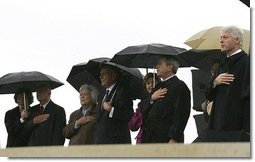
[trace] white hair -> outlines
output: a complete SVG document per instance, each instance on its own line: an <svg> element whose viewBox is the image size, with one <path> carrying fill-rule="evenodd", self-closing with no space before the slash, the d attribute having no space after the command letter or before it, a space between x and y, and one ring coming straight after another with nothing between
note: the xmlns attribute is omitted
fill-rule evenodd
<svg viewBox="0 0 255 162"><path fill-rule="evenodd" d="M239 28L235 26L226 26L228 27L223 27L221 31L230 33L233 38L239 38L240 42L240 48L244 47L243 46L243 42L244 36L243 31Z"/></svg>
<svg viewBox="0 0 255 162"><path fill-rule="evenodd" d="M84 84L80 87L79 92L80 92L84 90L86 90L90 91L92 99L93 102L96 103L97 103L97 99L99 94L99 92L96 87L95 87L92 85Z"/></svg>

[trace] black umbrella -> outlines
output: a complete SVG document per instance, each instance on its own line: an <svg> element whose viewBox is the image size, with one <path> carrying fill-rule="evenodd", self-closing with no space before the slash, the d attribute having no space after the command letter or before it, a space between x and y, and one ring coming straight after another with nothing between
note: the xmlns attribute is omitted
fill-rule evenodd
<svg viewBox="0 0 255 162"><path fill-rule="evenodd" d="M158 59L160 55L170 55L174 57L179 61L180 65L180 67L189 67L189 64L184 60L177 55L187 50L186 49L167 45L154 43L152 44L147 44L134 46L130 46L122 50L116 54L114 56L111 60L110 62L112 62L120 64L128 67L147 68L155 68Z"/></svg>
<svg viewBox="0 0 255 162"><path fill-rule="evenodd" d="M201 104L206 100L205 95L205 89L211 78L211 76L209 72L205 72L201 70L196 69L192 69L194 70L191 70L192 74L192 83L193 101L193 110L199 111L203 111L201 107Z"/></svg>
<svg viewBox="0 0 255 162"><path fill-rule="evenodd" d="M103 92L104 88L101 85L99 78L99 71L96 72L95 69L89 68L88 69L87 62L83 62L73 66L68 76L67 81L69 83L79 92L80 87L84 84L92 85L98 89L99 93Z"/></svg>
<svg viewBox="0 0 255 162"><path fill-rule="evenodd" d="M100 76L100 70L102 65L107 65L111 66L120 71L121 75L122 82L125 82L129 87L132 92L134 92L132 95L133 99L141 99L145 94L143 87L143 76L140 71L136 68L128 68L121 65L115 63L109 62L110 58L102 57L100 58L90 59L88 63L82 63L77 65L73 67L68 77L68 82L74 87L78 87L82 84L87 83L85 84L101 85ZM80 79L74 79L74 77L78 78L79 76L80 74ZM100 87L102 86L98 86L96 87ZM72 70L75 69L77 70ZM87 74L89 75L84 75ZM73 80L72 82L70 81Z"/></svg>
<svg viewBox="0 0 255 162"><path fill-rule="evenodd" d="M221 60L225 58L227 56L221 52L220 49L204 50L196 50L192 49L187 51L186 51L180 54L179 53L179 58L180 57L190 64L190 66L192 66L200 69L206 72L210 72L211 66L214 60L218 59Z"/></svg>
<svg viewBox="0 0 255 162"><path fill-rule="evenodd" d="M27 88L34 92L35 91L36 91L38 85L42 84L46 84L50 86L52 90L53 89L54 89L62 85L63 85L63 83L55 78L49 75L36 71L31 71L29 72L23 72L9 73L5 75L0 78L0 94L10 94L15 93L17 89L22 88Z"/></svg>

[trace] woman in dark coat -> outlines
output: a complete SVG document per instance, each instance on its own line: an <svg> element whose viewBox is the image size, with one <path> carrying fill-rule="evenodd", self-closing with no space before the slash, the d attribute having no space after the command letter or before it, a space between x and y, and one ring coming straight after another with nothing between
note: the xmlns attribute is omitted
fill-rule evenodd
<svg viewBox="0 0 255 162"><path fill-rule="evenodd" d="M6 147L17 147L26 146L28 145L29 135L25 133L24 125L26 122L28 118L29 110L30 106L33 102L33 98L32 93L29 89L23 88L19 88L16 92L14 96L14 99L18 106L12 109L7 111L5 115L5 124L7 131L8 134L7 145ZM24 103L24 95L25 93L26 100L26 104L25 104ZM26 108L25 109L25 105L28 107Z"/></svg>

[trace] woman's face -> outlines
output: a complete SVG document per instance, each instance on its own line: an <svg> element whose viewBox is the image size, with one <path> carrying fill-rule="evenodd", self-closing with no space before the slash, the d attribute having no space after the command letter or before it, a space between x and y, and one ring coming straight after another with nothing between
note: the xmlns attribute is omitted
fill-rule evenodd
<svg viewBox="0 0 255 162"><path fill-rule="evenodd" d="M148 78L148 80L146 82L146 89L148 92L149 93L152 91L153 87L153 77L152 77ZM157 82L154 83L157 84Z"/></svg>
<svg viewBox="0 0 255 162"><path fill-rule="evenodd" d="M88 105L92 103L92 99L91 92L88 90L87 89L83 89L82 91L81 89L80 96L80 104L83 106Z"/></svg>
<svg viewBox="0 0 255 162"><path fill-rule="evenodd" d="M24 107L24 99L23 94L18 94L17 97L16 102L18 105L20 109L24 109L25 105ZM28 107L28 100L26 97L26 104Z"/></svg>

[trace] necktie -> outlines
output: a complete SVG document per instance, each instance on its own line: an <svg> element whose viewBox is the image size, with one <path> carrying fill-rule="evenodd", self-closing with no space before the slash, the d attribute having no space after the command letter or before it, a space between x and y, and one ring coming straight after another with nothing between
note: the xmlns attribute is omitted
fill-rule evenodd
<svg viewBox="0 0 255 162"><path fill-rule="evenodd" d="M43 114L44 107L40 105L39 112L38 114L40 115Z"/></svg>
<svg viewBox="0 0 255 162"><path fill-rule="evenodd" d="M108 101L109 99L109 94L110 90L106 90L105 98L104 101Z"/></svg>
<svg viewBox="0 0 255 162"><path fill-rule="evenodd" d="M104 97L102 101L101 108L103 108L102 105L103 107L103 103L108 101L109 100L108 97L109 99L109 94L110 90L106 90L105 96Z"/></svg>

